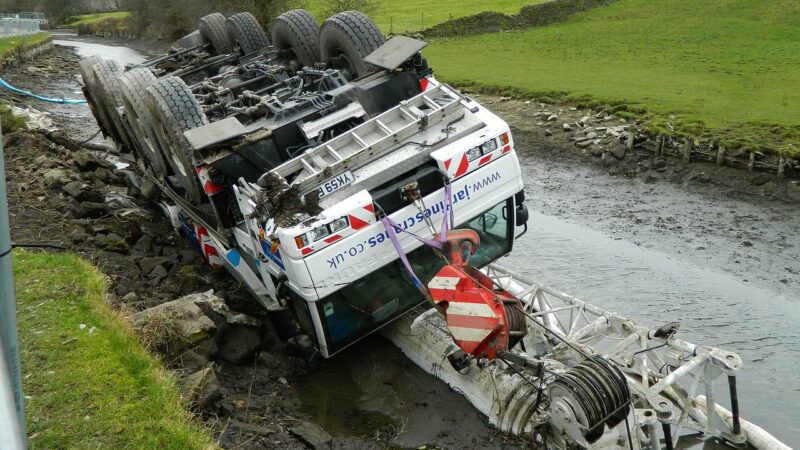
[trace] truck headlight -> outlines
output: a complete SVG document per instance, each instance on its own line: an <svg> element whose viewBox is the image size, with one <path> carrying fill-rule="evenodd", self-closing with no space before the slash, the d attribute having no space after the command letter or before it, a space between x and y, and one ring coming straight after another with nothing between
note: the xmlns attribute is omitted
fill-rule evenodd
<svg viewBox="0 0 800 450"><path fill-rule="evenodd" d="M311 241L316 241L321 239L329 235L330 233L328 230L327 226L324 225L311 230L308 234Z"/></svg>
<svg viewBox="0 0 800 450"><path fill-rule="evenodd" d="M486 155L487 154L492 152L496 150L498 147L497 143L495 139L491 139L493 140L488 141L481 146L482 154Z"/></svg>
<svg viewBox="0 0 800 450"><path fill-rule="evenodd" d="M472 161L482 156L481 149L480 147L476 147L469 149L466 153L469 161Z"/></svg>
<svg viewBox="0 0 800 450"><path fill-rule="evenodd" d="M349 223L348 222L348 218L345 216L335 220L329 224L329 228L331 233L335 233L343 229L348 227Z"/></svg>

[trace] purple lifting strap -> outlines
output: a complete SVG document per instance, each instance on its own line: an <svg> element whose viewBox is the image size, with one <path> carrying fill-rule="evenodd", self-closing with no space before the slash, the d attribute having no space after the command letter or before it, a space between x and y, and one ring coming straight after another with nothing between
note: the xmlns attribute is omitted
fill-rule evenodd
<svg viewBox="0 0 800 450"><path fill-rule="evenodd" d="M427 289L416 275L408 260L407 256L404 252L397 236L397 232L403 232L409 234L419 241L428 246L439 250L443 249L449 224L451 230L454 226L454 215L452 205L451 185L447 182L444 189L445 207L438 240L424 238L412 232L400 228L398 224L385 215L380 219L386 229L388 238L392 243L412 281L415 287L425 296L429 296Z"/></svg>

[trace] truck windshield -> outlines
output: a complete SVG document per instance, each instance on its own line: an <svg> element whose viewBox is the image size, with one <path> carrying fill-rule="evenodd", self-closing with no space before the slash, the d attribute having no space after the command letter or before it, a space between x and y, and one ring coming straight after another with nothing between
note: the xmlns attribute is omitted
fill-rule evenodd
<svg viewBox="0 0 800 450"><path fill-rule="evenodd" d="M316 303L308 303L309 307L318 307L323 322L330 355L351 344L423 302L423 297L412 285L408 275L400 262L396 261L377 270ZM474 229L480 236L481 245L471 259L470 264L476 267L483 267L511 251L513 239L513 199L498 204L476 217L457 227ZM407 255L416 273L425 285L443 266L443 261L435 256L429 247L421 247ZM314 336L310 318L300 317L308 313L305 306L296 303L293 308L297 314L301 326L308 335ZM298 298L293 298L295 302L306 303Z"/></svg>

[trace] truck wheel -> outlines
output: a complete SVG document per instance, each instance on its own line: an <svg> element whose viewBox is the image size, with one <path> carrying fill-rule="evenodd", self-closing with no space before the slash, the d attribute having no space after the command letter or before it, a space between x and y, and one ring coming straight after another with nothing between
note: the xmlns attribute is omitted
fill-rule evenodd
<svg viewBox="0 0 800 450"><path fill-rule="evenodd" d="M200 18L199 25L199 31L202 36L211 43L214 51L215 55L229 54L233 52L233 43L226 29L226 20L225 16L217 12Z"/></svg>
<svg viewBox="0 0 800 450"><path fill-rule="evenodd" d="M332 16L322 24L319 34L319 43L322 60L334 68L344 71L347 78L353 80L378 69L362 60L384 43L384 38L381 32L368 16L358 11L345 11Z"/></svg>
<svg viewBox="0 0 800 450"><path fill-rule="evenodd" d="M245 55L253 53L267 48L270 44L268 39L263 29L256 19L251 13L244 12L230 16L227 20L226 25L228 34L233 42L238 45Z"/></svg>
<svg viewBox="0 0 800 450"><path fill-rule="evenodd" d="M84 90L84 94L91 109L97 120L99 126L104 136L114 136L113 125L109 119L101 102L100 93L96 77L92 68L103 60L97 55L82 59L79 63L79 71L82 78Z"/></svg>
<svg viewBox="0 0 800 450"><path fill-rule="evenodd" d="M280 51L283 58L289 62L296 61L299 65L298 69L304 66L312 66L321 59L318 39L319 25L310 13L302 9L296 9L282 14L274 20L272 30L272 41L275 48Z"/></svg>
<svg viewBox="0 0 800 450"><path fill-rule="evenodd" d="M115 60L105 60L93 66L93 71L96 81L98 89L100 108L105 110L108 119L112 127L114 136L117 143L125 145L129 150L133 150L127 128L125 126L118 109L122 106L121 95L119 87L119 78L123 74L124 70L120 63Z"/></svg>
<svg viewBox="0 0 800 450"><path fill-rule="evenodd" d="M196 205L202 204L203 195L196 172L188 141L184 136L184 132L209 123L200 105L189 88L183 80L177 77L167 77L157 81L147 88L146 93L149 112L149 122L158 140L164 156L177 178L177 183L184 192L185 198Z"/></svg>
<svg viewBox="0 0 800 450"><path fill-rule="evenodd" d="M155 137L154 131L150 125L149 112L145 102L145 90L156 81L156 78L148 68L137 68L125 73L120 80L122 99L130 127L143 159L152 170L155 177L160 179L167 176L167 170L161 150Z"/></svg>

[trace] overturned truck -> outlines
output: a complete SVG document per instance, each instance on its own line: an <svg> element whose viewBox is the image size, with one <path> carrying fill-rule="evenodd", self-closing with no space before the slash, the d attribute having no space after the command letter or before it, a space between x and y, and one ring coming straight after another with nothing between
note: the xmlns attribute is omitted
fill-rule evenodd
<svg viewBox="0 0 800 450"><path fill-rule="evenodd" d="M368 17L354 10L333 15L320 26L308 12L294 9L275 19L270 39L250 13L203 16L197 30L176 43L167 54L130 68L94 57L83 60L80 67L86 97L102 130L130 160L140 184L158 188L158 203L177 231L189 240L211 266L227 268L270 313L278 329L286 335L306 334L326 359L378 330L400 347L416 364L459 390L501 431L529 435L547 449L590 448L672 449L687 429L735 446L747 442L758 448L787 448L763 430L739 418L735 378L743 363L735 353L685 342L677 337L677 323L651 328L519 276L494 262L512 251L514 241L527 230L522 177L509 127L502 119L452 87L436 81L422 53L424 42L399 36L387 40ZM731 412L719 405L722 394L730 398Z"/></svg>

